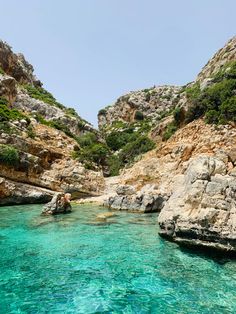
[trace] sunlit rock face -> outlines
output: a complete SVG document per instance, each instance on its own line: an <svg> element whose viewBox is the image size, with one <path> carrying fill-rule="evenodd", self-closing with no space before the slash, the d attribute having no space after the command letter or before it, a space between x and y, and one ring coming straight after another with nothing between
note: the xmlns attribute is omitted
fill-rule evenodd
<svg viewBox="0 0 236 314"><path fill-rule="evenodd" d="M227 163L226 159L220 159L216 157L209 157L203 156L195 159L191 162L185 174L180 176L176 181L173 193L165 205L158 218L160 229L160 234L180 243L196 245L223 250L236 252L236 180L234 175L232 175L231 171L227 172Z"/></svg>

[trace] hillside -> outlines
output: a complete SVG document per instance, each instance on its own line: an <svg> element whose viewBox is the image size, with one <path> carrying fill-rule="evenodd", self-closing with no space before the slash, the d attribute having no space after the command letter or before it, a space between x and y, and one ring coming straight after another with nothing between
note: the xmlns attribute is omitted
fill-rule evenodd
<svg viewBox="0 0 236 314"><path fill-rule="evenodd" d="M32 66L27 62L22 54L15 54L7 43L0 42L0 163L0 204L44 202L49 201L55 191L71 191L75 195L83 193L98 194L103 187L104 181L102 173L98 167L96 171L86 169L85 165L75 158L75 153L81 150L79 142L86 134L92 134L97 142L99 137L97 131L77 114L73 108L68 108L56 101L54 97L42 87L42 83L35 77Z"/></svg>

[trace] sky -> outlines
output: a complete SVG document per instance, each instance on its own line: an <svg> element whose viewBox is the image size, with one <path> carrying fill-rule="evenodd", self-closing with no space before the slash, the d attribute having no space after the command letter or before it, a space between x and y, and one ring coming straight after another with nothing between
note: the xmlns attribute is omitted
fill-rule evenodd
<svg viewBox="0 0 236 314"><path fill-rule="evenodd" d="M156 85L182 85L194 80L197 74L217 50L236 34L236 0L230 0L56 0L0 0L1 16L0 39L8 42L14 51L23 53L28 61L33 65L37 76L43 83L45 88L54 94L57 100L67 106L75 108L81 116L96 126L97 122L97 112L102 108L115 102L118 97L132 90L144 89Z"/></svg>

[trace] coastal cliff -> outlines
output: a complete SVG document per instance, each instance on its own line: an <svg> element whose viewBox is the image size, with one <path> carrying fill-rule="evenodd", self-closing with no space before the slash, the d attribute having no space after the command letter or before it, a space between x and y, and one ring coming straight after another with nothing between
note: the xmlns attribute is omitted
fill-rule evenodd
<svg viewBox="0 0 236 314"><path fill-rule="evenodd" d="M104 203L111 208L145 212L160 211L158 221L160 228L160 235L178 243L191 246L196 246L228 252L236 253L236 227L235 180L236 166L235 159L236 141L236 109L236 36L221 49L212 58L201 71L194 82L189 83L182 87L163 86L130 93L119 98L115 104L100 111L98 115L100 130L107 133L119 123L134 123L136 113L151 126L146 135L155 142L155 148L140 156L138 160L120 170L117 184L123 186L123 194L121 189L106 198ZM154 204L159 199L158 206Z"/></svg>
<svg viewBox="0 0 236 314"><path fill-rule="evenodd" d="M97 194L103 189L104 181L101 170L94 171L87 168L73 156L80 148L79 140L84 134L91 133L98 138L97 131L91 125L80 117L73 108L68 108L56 101L54 97L42 87L42 83L34 76L33 67L27 62L22 54L15 54L7 43L0 42L0 160L0 204L10 204L44 202L49 201L55 191L72 191L75 195L84 194Z"/></svg>

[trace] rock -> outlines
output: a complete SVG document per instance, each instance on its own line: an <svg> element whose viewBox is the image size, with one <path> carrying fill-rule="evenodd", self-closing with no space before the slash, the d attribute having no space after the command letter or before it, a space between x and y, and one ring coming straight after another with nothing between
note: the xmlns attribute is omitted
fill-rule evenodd
<svg viewBox="0 0 236 314"><path fill-rule="evenodd" d="M97 217L97 219L102 220L106 220L107 219L115 216L115 213L110 212L106 212L104 213L99 214L95 217Z"/></svg>
<svg viewBox="0 0 236 314"><path fill-rule="evenodd" d="M0 177L0 205L24 204L35 203L45 203L49 201L52 197L54 193L53 191L46 189L27 184L15 182L2 177Z"/></svg>
<svg viewBox="0 0 236 314"><path fill-rule="evenodd" d="M236 179L229 175L225 175L225 168L220 160L215 157L202 156L193 160L190 164L186 172L178 182L172 195L166 203L159 216L158 220L160 227L160 235L165 236L180 244L195 245L228 252L236 252Z"/></svg>
<svg viewBox="0 0 236 314"><path fill-rule="evenodd" d="M37 79L33 73L33 66L31 65L27 62L22 54L15 54L7 43L0 41L0 65L4 72L12 77L17 81L22 84L33 84L36 86L41 86L41 82Z"/></svg>
<svg viewBox="0 0 236 314"><path fill-rule="evenodd" d="M156 122L160 115L170 110L179 103L178 95L181 88L178 86L163 86L153 87L149 89L142 90L129 93L120 97L113 105L101 110L98 115L98 123L100 130L105 126L111 126L113 122L117 121L130 122L135 121L135 114L137 111L141 111L144 117Z"/></svg>
<svg viewBox="0 0 236 314"><path fill-rule="evenodd" d="M104 205L112 209L119 210L126 210L134 212L141 212L143 213L160 211L163 206L164 206L165 198L162 196L153 192L152 188L149 185L147 188L143 188L143 193L142 191L135 193L135 188L131 186L127 185L123 185L116 188L117 195L109 197L107 201L105 201Z"/></svg>
<svg viewBox="0 0 236 314"><path fill-rule="evenodd" d="M72 210L71 204L63 201L64 202L61 202L61 198L63 198L63 194L61 193L55 193L55 194L49 203L44 206L42 211L42 215L48 215L65 214L71 212Z"/></svg>
<svg viewBox="0 0 236 314"><path fill-rule="evenodd" d="M118 185L116 189L116 193L119 195L130 195L135 194L135 188L133 186L129 185Z"/></svg>

